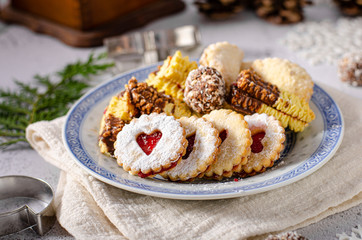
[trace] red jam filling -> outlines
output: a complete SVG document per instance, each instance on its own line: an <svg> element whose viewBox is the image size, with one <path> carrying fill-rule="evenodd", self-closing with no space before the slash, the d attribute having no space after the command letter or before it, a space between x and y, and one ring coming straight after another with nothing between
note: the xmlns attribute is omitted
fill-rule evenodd
<svg viewBox="0 0 362 240"><path fill-rule="evenodd" d="M153 150L156 146L158 142L161 138L162 137L162 133L160 131L156 131L149 135L143 133L139 135L138 136L136 140L138 144L145 153L146 155L150 155Z"/></svg>
<svg viewBox="0 0 362 240"><path fill-rule="evenodd" d="M265 132L259 132L259 133L252 135L253 142L251 146L251 151L254 153L258 153L262 151L263 150L263 146L261 142L261 141L265 136Z"/></svg>
<svg viewBox="0 0 362 240"><path fill-rule="evenodd" d="M186 154L181 158L183 159L187 159L192 151L194 146L195 140L195 138L196 134L193 134L186 138L188 142L188 147L187 145Z"/></svg>
<svg viewBox="0 0 362 240"><path fill-rule="evenodd" d="M178 161L174 161L176 162L171 163L170 167L166 168L162 168L159 172L155 173L154 171L148 172L150 173L145 174L141 172L138 173L138 176L142 178L145 178L149 176L154 175L158 173L159 173L170 170L171 169L175 167L176 167L176 166L178 163Z"/></svg>
<svg viewBox="0 0 362 240"><path fill-rule="evenodd" d="M224 142L224 141L227 137L227 133L228 135L227 130L224 130L219 133L219 137L220 137L222 142Z"/></svg>

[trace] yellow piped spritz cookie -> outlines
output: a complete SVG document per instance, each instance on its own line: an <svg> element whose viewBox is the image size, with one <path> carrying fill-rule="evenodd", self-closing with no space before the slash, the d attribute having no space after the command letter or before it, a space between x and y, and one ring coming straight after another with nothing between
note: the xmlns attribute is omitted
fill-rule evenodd
<svg viewBox="0 0 362 240"><path fill-rule="evenodd" d="M181 123L177 121L174 117L163 114L153 113L149 115L143 115L139 118L134 119L128 124L123 127L122 131L118 133L116 142L115 143L115 150L114 154L117 159L117 163L126 171L133 175L137 175L143 178L146 177L151 177L155 175L174 168L180 161L182 157L186 152L186 148L188 143L185 137L185 131L182 127Z"/></svg>
<svg viewBox="0 0 362 240"><path fill-rule="evenodd" d="M190 71L197 68L197 63L194 61L189 61L189 57L183 57L180 51L176 51L174 55L167 58L157 72L150 73L146 81L148 85L155 87L159 91L164 91L168 95L172 96L174 99L183 100L183 94L185 87L185 82L188 75Z"/></svg>
<svg viewBox="0 0 362 240"><path fill-rule="evenodd" d="M217 159L205 173L205 177L209 178L220 179L224 177L231 177L234 172L240 171L240 166L247 164L247 158L250 153L251 149L250 147L252 142L251 135L247 122L244 120L242 115L230 110L222 109L220 110L215 110L208 114L203 116L207 120L211 122L216 127L219 132L219 136L222 141Z"/></svg>
<svg viewBox="0 0 362 240"><path fill-rule="evenodd" d="M182 158L181 162L174 168L161 174L164 178L167 178L173 181L189 181L198 177L202 177L204 173L211 164L215 162L218 152L218 148L221 143L218 130L209 122L202 118L198 118L193 116L189 118L183 117L178 120L182 125L186 132L186 138L188 141L188 146L185 154Z"/></svg>
<svg viewBox="0 0 362 240"><path fill-rule="evenodd" d="M253 143L251 146L251 154L249 155L247 164L243 165L241 175L242 177L251 176L263 172L268 168L273 166L275 161L279 159L281 151L283 151L284 147L285 137L285 131L280 122L273 117L265 114L257 114L249 115L245 116L244 118L247 122L252 135Z"/></svg>

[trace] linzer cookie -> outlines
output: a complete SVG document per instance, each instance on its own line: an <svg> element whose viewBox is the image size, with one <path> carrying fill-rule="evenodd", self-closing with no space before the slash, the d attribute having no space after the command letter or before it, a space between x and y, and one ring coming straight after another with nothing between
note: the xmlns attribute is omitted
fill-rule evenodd
<svg viewBox="0 0 362 240"><path fill-rule="evenodd" d="M181 162L174 168L161 174L165 178L167 178L173 181L190 181L196 178L202 177L204 173L211 164L215 162L219 150L218 148L221 143L218 130L209 122L202 118L198 118L193 116L189 118L183 117L178 120L182 125L186 132L186 138L188 142L186 153L182 158Z"/></svg>
<svg viewBox="0 0 362 240"><path fill-rule="evenodd" d="M117 160L118 165L122 166L124 170L133 175L137 175L143 178L147 177L151 177L173 168L179 163L182 157L186 152L187 142L185 132L180 123L173 117L162 114L153 113L149 115L143 115L139 118L135 118L128 124L124 126L122 130L118 133L116 142L114 143L115 150L114 154Z"/></svg>
<svg viewBox="0 0 362 240"><path fill-rule="evenodd" d="M268 168L272 167L275 161L279 159L280 153L284 148L285 135L285 131L278 120L276 120L273 116L269 116L265 114L257 114L249 115L243 117L248 124L252 136L253 142L251 146L251 153L248 158L248 162L242 166L242 170L240 175L243 177L250 176L263 172Z"/></svg>
<svg viewBox="0 0 362 240"><path fill-rule="evenodd" d="M172 97L161 92L143 82L139 83L135 78L131 78L125 86L125 90L116 96L112 97L111 101L104 112L101 122L99 141L99 145L102 153L113 156L114 148L114 144L117 135L122 129L124 125L129 123L133 118L137 118L144 114L157 113L165 112L167 115L171 115L177 118L184 116L191 116L191 111L186 104L178 100L173 99Z"/></svg>
<svg viewBox="0 0 362 240"><path fill-rule="evenodd" d="M308 125L315 117L314 112L309 108L309 103L293 94L281 90L276 86L264 81L252 70L243 70L238 77L237 83L232 85L229 98L229 101L233 109L244 114L263 113L274 117L279 120L284 128L288 127L295 132L303 131Z"/></svg>
<svg viewBox="0 0 362 240"><path fill-rule="evenodd" d="M213 44L209 45L203 52L200 58L200 65L212 67L216 69L220 72L223 77L226 87L227 92L231 84L235 82L239 74L241 65L244 55L243 51L236 46L227 42L220 42Z"/></svg>
<svg viewBox="0 0 362 240"><path fill-rule="evenodd" d="M222 179L224 177L231 177L234 172L238 172L241 170L241 166L247 164L247 158L250 153L251 149L250 147L252 142L250 130L248 129L248 125L246 121L244 121L243 116L231 110L222 109L218 110L215 110L208 114L203 116L207 120L215 126L219 132L219 136L222 141L217 159L205 173L206 178Z"/></svg>
<svg viewBox="0 0 362 240"><path fill-rule="evenodd" d="M313 93L313 88L314 84L310 76L305 69L294 63L290 61L285 59L275 58L268 58L260 60L256 60L252 62L251 67L263 80L277 86L281 90L289 92L303 99L307 102L309 102Z"/></svg>
<svg viewBox="0 0 362 240"><path fill-rule="evenodd" d="M200 66L199 68L191 71L186 79L184 96L184 100L192 109L198 113L207 113L213 110L219 109L223 106L225 94L226 94L225 87L225 83L220 73L215 69L210 67Z"/></svg>

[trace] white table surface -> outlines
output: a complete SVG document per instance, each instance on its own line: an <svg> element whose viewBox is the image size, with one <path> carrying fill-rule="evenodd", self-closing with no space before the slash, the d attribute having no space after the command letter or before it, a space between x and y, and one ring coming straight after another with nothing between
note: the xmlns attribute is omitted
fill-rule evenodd
<svg viewBox="0 0 362 240"><path fill-rule="evenodd" d="M286 33L292 29L294 25L276 26L259 19L251 12L244 12L233 18L221 21L213 21L205 18L197 12L196 7L188 0L186 9L182 12L153 22L144 27L136 30L147 30L168 29L179 26L193 24L199 27L202 37L203 46L219 41L228 41L237 45L245 51L245 60L250 60L272 56L286 58L299 64L309 72L315 82L326 84L358 98L362 99L362 87L358 88L349 86L343 83L338 79L336 66L328 65L313 66L278 42ZM30 82L34 74L50 74L60 69L66 64L79 59L86 59L91 51L101 52L106 50L102 47L96 48L74 48L66 45L50 36L34 33L24 27L17 25L6 25L0 22L0 87L14 89L13 79L17 79L24 82ZM25 144L20 144L11 149L5 150L0 150L0 176L9 175L26 175L41 178L48 182L56 189L59 175L59 170L46 162L33 150ZM328 217L317 223L297 230L302 235L310 239L327 240L336 239L336 233L346 232L349 236L352 228L362 224L362 204L348 210ZM339 11L333 5L322 4L306 8L306 21L320 21L324 19L335 21L340 17ZM39 237L29 230L3 238L6 239L74 239L57 223L54 228L45 236ZM196 53L194 57L198 57Z"/></svg>

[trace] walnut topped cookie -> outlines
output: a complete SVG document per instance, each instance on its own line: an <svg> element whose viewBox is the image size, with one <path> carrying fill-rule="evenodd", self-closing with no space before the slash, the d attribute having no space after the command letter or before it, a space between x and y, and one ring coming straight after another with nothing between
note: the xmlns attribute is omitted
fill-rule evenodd
<svg viewBox="0 0 362 240"><path fill-rule="evenodd" d="M125 86L125 90L124 94L125 98L129 99L132 105L135 106L136 112L135 118L145 114L156 113L160 113L169 108L174 106L172 97L163 93L159 92L154 88L147 85L147 83L143 82L138 83L138 82L134 77L129 80L127 85Z"/></svg>

